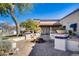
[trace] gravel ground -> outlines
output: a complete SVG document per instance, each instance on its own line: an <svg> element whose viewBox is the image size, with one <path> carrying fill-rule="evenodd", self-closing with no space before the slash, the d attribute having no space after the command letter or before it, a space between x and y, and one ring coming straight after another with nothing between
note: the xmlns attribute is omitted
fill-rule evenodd
<svg viewBox="0 0 79 59"><path fill-rule="evenodd" d="M54 49L54 44L53 40L50 40L48 36L41 36L44 38L45 37L44 41L45 40L47 41L43 43L36 43L36 44L33 48L33 49L29 55L30 56L67 56L71 55L71 53L58 50Z"/></svg>
<svg viewBox="0 0 79 59"><path fill-rule="evenodd" d="M22 40L20 41L18 41L17 44L17 48L19 48L19 51L14 54L13 56L28 56L32 49L32 47L36 44L28 41Z"/></svg>

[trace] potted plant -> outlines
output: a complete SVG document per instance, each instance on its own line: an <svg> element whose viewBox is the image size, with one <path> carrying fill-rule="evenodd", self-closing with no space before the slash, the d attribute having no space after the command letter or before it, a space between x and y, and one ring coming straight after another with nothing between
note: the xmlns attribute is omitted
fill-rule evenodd
<svg viewBox="0 0 79 59"><path fill-rule="evenodd" d="M57 31L56 29L57 33L62 34L66 33L65 32L65 29L62 27L60 27Z"/></svg>

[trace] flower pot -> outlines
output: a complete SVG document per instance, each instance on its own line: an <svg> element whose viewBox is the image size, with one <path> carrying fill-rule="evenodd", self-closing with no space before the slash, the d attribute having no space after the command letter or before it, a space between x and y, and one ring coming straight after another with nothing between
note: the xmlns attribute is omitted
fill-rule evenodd
<svg viewBox="0 0 79 59"><path fill-rule="evenodd" d="M56 33L63 34L66 32L64 30L55 30L58 32Z"/></svg>

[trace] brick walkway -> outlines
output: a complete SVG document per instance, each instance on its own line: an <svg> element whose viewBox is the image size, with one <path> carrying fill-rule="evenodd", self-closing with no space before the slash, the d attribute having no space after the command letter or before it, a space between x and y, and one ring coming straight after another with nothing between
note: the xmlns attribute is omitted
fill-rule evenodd
<svg viewBox="0 0 79 59"><path fill-rule="evenodd" d="M47 37L47 39L44 39L47 41L43 43L36 43L36 44L33 49L31 53L30 52L29 56L67 56L72 55L68 52L66 52L54 49L54 42L53 41L48 39L48 36L45 36L42 38L46 37L45 38Z"/></svg>

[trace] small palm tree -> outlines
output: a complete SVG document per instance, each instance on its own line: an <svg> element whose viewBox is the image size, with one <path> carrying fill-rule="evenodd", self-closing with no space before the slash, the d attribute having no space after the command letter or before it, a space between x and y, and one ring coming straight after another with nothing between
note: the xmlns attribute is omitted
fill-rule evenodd
<svg viewBox="0 0 79 59"><path fill-rule="evenodd" d="M26 8L28 10L31 8L32 4L26 3L27 4L23 3L24 4L20 3L0 3L0 12L1 16L4 16L11 15L11 17L13 20L16 26L17 37L19 34L19 29L20 27L16 17L14 14L15 10L16 12L15 8L16 6L21 14L24 8L25 9Z"/></svg>

